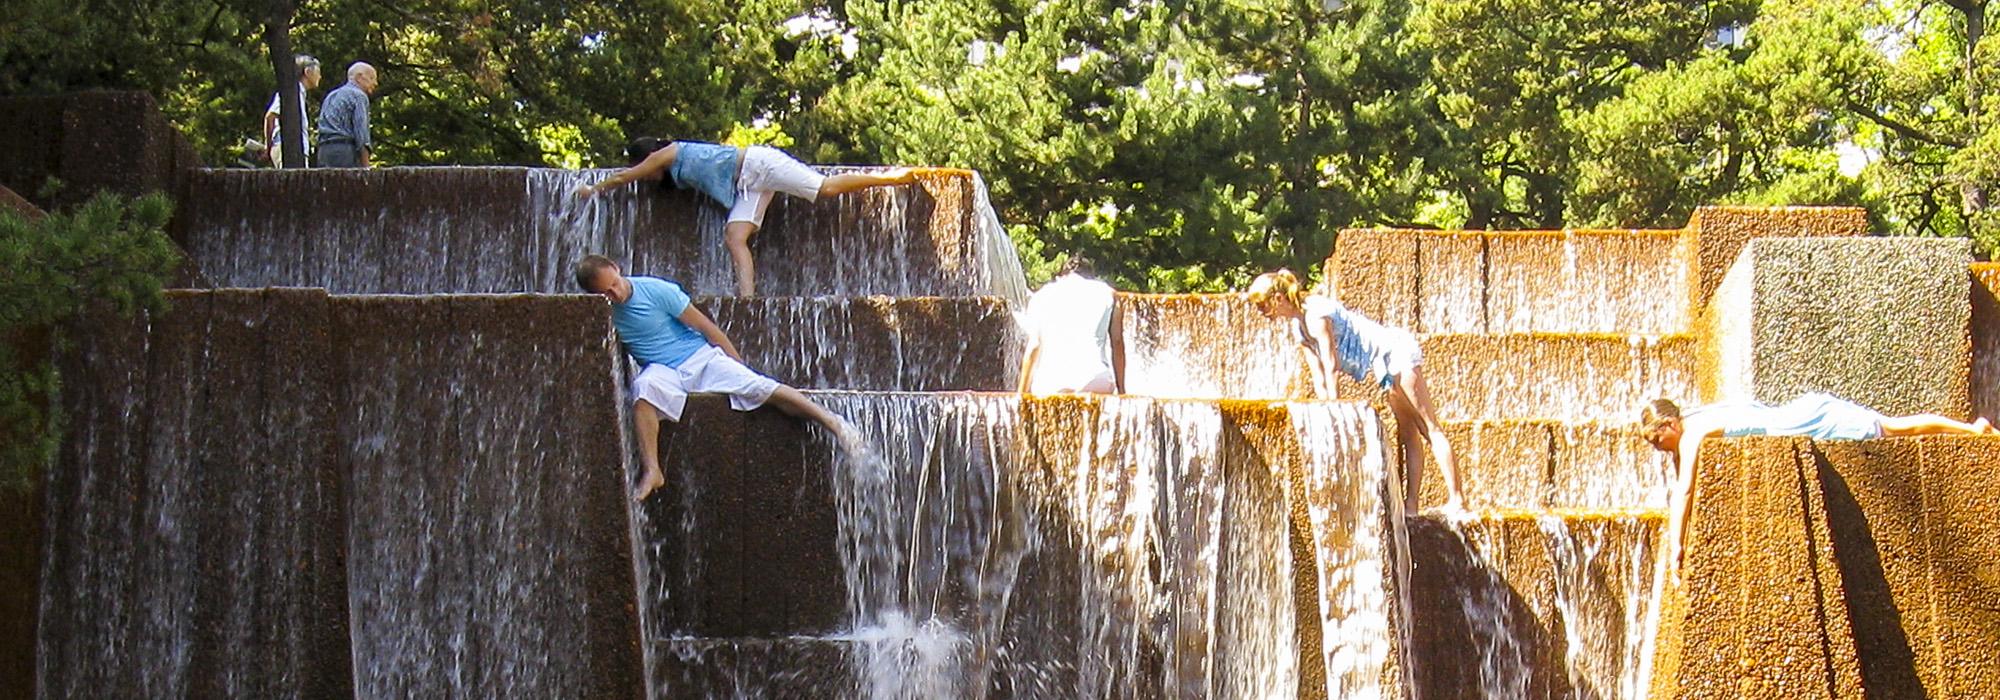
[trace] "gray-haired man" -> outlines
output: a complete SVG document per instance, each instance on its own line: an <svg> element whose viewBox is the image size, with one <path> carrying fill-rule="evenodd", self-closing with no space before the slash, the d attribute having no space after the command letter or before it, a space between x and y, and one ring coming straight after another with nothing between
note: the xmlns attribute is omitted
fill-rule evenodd
<svg viewBox="0 0 2000 700"><path fill-rule="evenodd" d="M369 129L369 97L378 87L377 71L366 62L356 62L347 69L347 82L327 95L324 101L318 122L320 162L323 167L365 167L369 166L372 147Z"/></svg>
<svg viewBox="0 0 2000 700"><path fill-rule="evenodd" d="M296 107L300 117L301 129L310 128L311 122L307 119L306 96L308 90L317 87L321 80L321 63L310 55L299 54L294 57L300 86ZM274 93L264 117L264 143L269 144L269 158L274 167L283 168L282 157L280 118L281 93ZM310 162L312 139L308 137L303 140L304 152Z"/></svg>

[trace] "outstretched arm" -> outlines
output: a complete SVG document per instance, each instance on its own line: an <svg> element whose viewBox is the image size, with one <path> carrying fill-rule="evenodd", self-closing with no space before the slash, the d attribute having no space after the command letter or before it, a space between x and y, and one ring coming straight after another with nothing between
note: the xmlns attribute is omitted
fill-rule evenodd
<svg viewBox="0 0 2000 700"><path fill-rule="evenodd" d="M1695 468L1704 434L1684 429L1675 456L1679 470L1670 498L1667 529L1661 543L1669 557L1666 563L1677 577L1683 559L1687 522L1691 515L1694 492Z"/></svg>
<svg viewBox="0 0 2000 700"><path fill-rule="evenodd" d="M578 196L587 198L603 191L637 180L663 174L673 161L677 147L671 146L653 152L637 165L617 171L603 181L593 185L585 185L577 189Z"/></svg>
<svg viewBox="0 0 2000 700"><path fill-rule="evenodd" d="M718 347L731 358L743 363L743 358L730 340L717 325L691 303L679 316L680 320L703 335L710 343Z"/></svg>

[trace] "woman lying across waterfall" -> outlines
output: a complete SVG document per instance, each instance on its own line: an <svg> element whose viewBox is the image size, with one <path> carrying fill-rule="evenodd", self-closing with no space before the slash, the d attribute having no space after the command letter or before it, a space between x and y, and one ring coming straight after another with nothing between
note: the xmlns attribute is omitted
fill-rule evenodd
<svg viewBox="0 0 2000 700"><path fill-rule="evenodd" d="M1323 386L1332 387L1331 368L1337 366L1352 379L1365 383L1372 372L1378 386L1387 390L1387 401L1395 416L1405 464L1405 511L1414 512L1419 508L1423 466L1422 444L1429 446L1442 471L1448 493L1445 509L1461 510L1463 499L1453 454L1431 400L1421 367L1421 350L1414 336L1405 330L1384 326L1348 309L1332 298L1317 294L1305 295L1295 274L1284 269L1258 276L1248 290L1248 298L1266 318L1291 322L1301 346Z"/></svg>
<svg viewBox="0 0 2000 700"><path fill-rule="evenodd" d="M575 193L586 199L611 188L637 180L661 181L679 188L698 190L728 210L724 241L732 259L739 297L755 296L754 267L748 241L759 228L775 192L783 192L812 202L822 195L837 195L871 187L912 183L914 171L903 167L880 173L845 173L826 177L780 150L763 146L740 147L693 141L671 141L654 137L638 137L627 144L626 153L630 166L593 185L580 186Z"/></svg>
<svg viewBox="0 0 2000 700"><path fill-rule="evenodd" d="M1650 445L1672 456L1679 474L1670 494L1670 509L1666 537L1670 565L1678 570L1685 533L1685 522L1691 513L1694 466L1702 440L1709 437L1780 436L1805 436L1825 440L1853 440L1938 434L1992 434L1997 432L1984 417L1968 424L1932 413L1890 417L1861 405L1823 393L1807 393L1777 407L1753 401L1720 402L1683 410L1669 399L1657 399L1642 409L1640 418L1641 434Z"/></svg>
<svg viewBox="0 0 2000 700"><path fill-rule="evenodd" d="M690 298L674 282L647 276L626 277L614 261L592 254L578 263L574 272L576 284L586 292L603 296L612 304L612 321L621 343L642 370L633 381L634 421L641 450L643 477L633 496L641 501L666 482L659 461L658 429L661 419L679 421L689 392L710 392L728 395L732 409L748 412L768 403L793 416L810 418L827 428L851 454L863 449L856 432L841 419L793 388L749 369L728 337L713 321L690 303Z"/></svg>

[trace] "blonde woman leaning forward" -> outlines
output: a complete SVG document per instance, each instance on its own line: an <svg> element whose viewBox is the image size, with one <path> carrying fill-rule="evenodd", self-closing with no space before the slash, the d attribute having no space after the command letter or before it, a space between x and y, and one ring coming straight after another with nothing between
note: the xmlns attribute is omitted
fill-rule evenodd
<svg viewBox="0 0 2000 700"><path fill-rule="evenodd" d="M1297 331L1297 339L1325 386L1331 386L1331 368L1336 367L1355 380L1366 383L1372 373L1376 385L1387 391L1387 401L1395 416L1404 459L1406 512L1413 512L1419 507L1424 445L1428 445L1442 470L1448 493L1447 509L1462 509L1462 492L1453 454L1431 400L1421 367L1423 356L1414 336L1405 330L1384 326L1348 309L1327 296L1304 293L1295 274L1283 269L1257 277L1247 295L1265 317L1288 323Z"/></svg>

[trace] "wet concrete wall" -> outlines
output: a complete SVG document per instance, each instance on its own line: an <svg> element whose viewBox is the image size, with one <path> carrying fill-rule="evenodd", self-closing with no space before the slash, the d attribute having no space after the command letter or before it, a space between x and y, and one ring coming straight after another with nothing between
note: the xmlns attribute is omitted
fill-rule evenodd
<svg viewBox="0 0 2000 700"><path fill-rule="evenodd" d="M148 319L100 324L66 361L64 396L72 421L58 465L49 475L38 663L45 697L312 697L452 694L629 697L640 693L641 674L608 319L594 298L338 298L315 289L170 293L171 310Z"/></svg>
<svg viewBox="0 0 2000 700"><path fill-rule="evenodd" d="M1686 293L1692 282L1692 239L1680 231L1596 230L1481 232L1376 229L1344 231L1327 263L1327 283L1349 307L1379 321L1423 334L1507 333L1625 333L1653 335L1685 332L1690 308Z"/></svg>
<svg viewBox="0 0 2000 700"><path fill-rule="evenodd" d="M1644 651L1653 593L1655 547L1662 522L1656 512L1512 512L1485 513L1468 519L1418 517L1410 522L1410 555L1414 564L1412 666L1416 696L1427 698L1580 698L1643 697Z"/></svg>
<svg viewBox="0 0 2000 700"><path fill-rule="evenodd" d="M1993 419L2000 416L2000 263L1973 263L1970 267L1970 301L1971 354L1969 386L1972 415Z"/></svg>
<svg viewBox="0 0 2000 700"><path fill-rule="evenodd" d="M2000 578L1990 553L2000 535L1991 494L1965 485L1989 480L2000 461L2000 447L1981 437L1929 438L1815 442L1801 438L1712 439L1703 448L1684 574L1666 596L1653 688L1655 697L1989 697L2000 690L2000 663L1992 641L2000 636Z"/></svg>
<svg viewBox="0 0 2000 700"><path fill-rule="evenodd" d="M192 173L175 230L207 278L224 286L321 285L336 293L574 292L571 267L586 254L604 254L620 262L628 273L673 278L694 294L733 294L733 273L721 236L726 212L696 194L639 182L582 202L572 195L577 186L603 179L610 171L562 171L513 168L393 168L366 170L248 171L206 170ZM764 226L752 241L759 295L1021 296L1019 263L985 200L983 186L969 173L925 175L916 185L873 188L812 203L781 196L769 207Z"/></svg>
<svg viewBox="0 0 2000 700"><path fill-rule="evenodd" d="M1807 392L1827 392L1893 415L1935 413L1965 419L1970 410L1971 337L1969 288L1964 271L1969 262L1969 242L1959 239L1872 238L1762 239L1749 243L1720 287L1713 305L1716 399L1752 399L1777 404Z"/></svg>
<svg viewBox="0 0 2000 700"><path fill-rule="evenodd" d="M1309 398L1317 395L1312 376L1293 334L1281 324L1265 319L1241 295L1167 295L1119 294L1117 302L1123 312L1127 393L1168 398Z"/></svg>
<svg viewBox="0 0 2000 700"><path fill-rule="evenodd" d="M155 317L95 324L66 362L63 398L70 421L59 460L49 475L38 663L41 697L323 697L351 694L341 466L336 458L333 365L325 361L330 307L324 294L306 291L169 294L172 311Z"/></svg>
<svg viewBox="0 0 2000 700"><path fill-rule="evenodd" d="M1622 424L1570 423L1554 421L1447 422L1446 433L1458 465L1467 508L1475 511L1500 510L1663 508L1669 461ZM1425 507L1443 505L1447 493L1434 457L1427 452L1422 501ZM1398 442L1392 433L1390 440L1393 449Z"/></svg>
<svg viewBox="0 0 2000 700"><path fill-rule="evenodd" d="M1695 385L1696 338L1689 336L1649 337L1577 334L1514 334L1506 335L1434 335L1419 339L1425 357L1422 367L1441 419L1448 421L1497 420L1552 420L1581 423L1621 424L1631 420L1642 403L1656 397L1692 395ZM1373 395L1372 389L1343 379L1335 389L1342 398L1363 398Z"/></svg>
<svg viewBox="0 0 2000 700"><path fill-rule="evenodd" d="M201 165L192 148L159 111L155 100L145 92L94 91L47 96L16 96L0 98L0 184L15 191L46 211L79 204L101 189L132 196L154 191L176 192L187 170ZM46 198L41 188L51 176L63 182L61 190Z"/></svg>
<svg viewBox="0 0 2000 700"><path fill-rule="evenodd" d="M751 368L798 388L880 391L1012 391L1016 386L1024 340L1006 300L995 297L874 297L759 298L707 297L695 301L730 338Z"/></svg>
<svg viewBox="0 0 2000 700"><path fill-rule="evenodd" d="M683 422L664 426L660 442L669 484L643 507L642 537L651 558L647 592L657 697L710 696L735 692L823 697L857 688L877 696L1108 697L1348 697L1358 693L1398 698L1390 625L1384 472L1340 461L1374 453L1376 434L1331 406L1285 408L1261 403L1164 402L1066 397L1022 402L1012 395L816 394L816 399L861 426L883 461L870 466L838 457L821 431L770 411L733 412L717 397L694 397ZM918 659L940 642L953 651L944 659ZM836 659L850 671L844 679L824 673Z"/></svg>
<svg viewBox="0 0 2000 700"><path fill-rule="evenodd" d="M1694 235L1697 242L1698 286L1690 289L1692 307L1698 309L1708 303L1717 287L1735 263L1745 244L1757 237L1848 237L1865 236L1870 233L1866 210L1858 207L1791 207L1703 206L1696 209L1685 229Z"/></svg>

